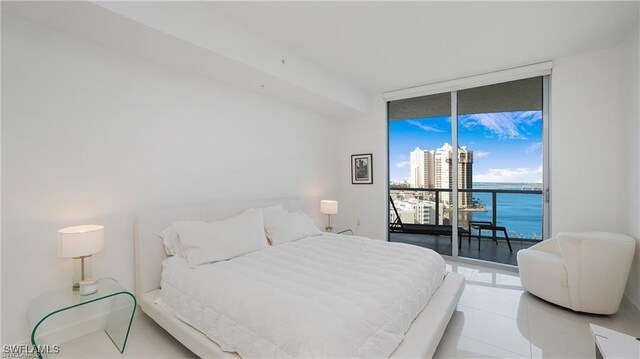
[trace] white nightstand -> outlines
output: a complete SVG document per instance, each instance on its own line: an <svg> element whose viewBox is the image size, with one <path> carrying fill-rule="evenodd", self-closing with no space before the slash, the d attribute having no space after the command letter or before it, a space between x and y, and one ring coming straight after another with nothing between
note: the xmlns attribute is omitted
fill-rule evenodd
<svg viewBox="0 0 640 359"><path fill-rule="evenodd" d="M591 331L595 341L596 351L596 358L601 358L605 359L610 358L640 358L640 340L632 336L599 326L598 325L590 324Z"/></svg>

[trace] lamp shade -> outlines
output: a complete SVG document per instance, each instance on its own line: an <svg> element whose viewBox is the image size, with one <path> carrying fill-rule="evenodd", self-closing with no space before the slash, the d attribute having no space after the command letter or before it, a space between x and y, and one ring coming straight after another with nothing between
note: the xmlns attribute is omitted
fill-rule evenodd
<svg viewBox="0 0 640 359"><path fill-rule="evenodd" d="M59 256L64 257L79 257L91 255L100 251L104 248L104 226L100 225L82 225L78 226L68 227L59 230L59 241L58 246L59 252Z"/></svg>
<svg viewBox="0 0 640 359"><path fill-rule="evenodd" d="M320 208L320 212L323 214L336 214L338 211L338 202L333 200L321 200Z"/></svg>

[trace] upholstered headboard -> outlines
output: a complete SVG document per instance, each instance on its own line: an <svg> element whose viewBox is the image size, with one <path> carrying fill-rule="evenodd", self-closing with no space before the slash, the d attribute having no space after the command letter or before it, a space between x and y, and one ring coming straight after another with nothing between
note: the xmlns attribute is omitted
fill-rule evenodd
<svg viewBox="0 0 640 359"><path fill-rule="evenodd" d="M148 292L159 288L161 276L161 263L167 256L158 233L175 222L187 220L207 221L221 220L239 214L246 209L263 207L283 202L285 209L296 210L303 208L300 200L296 198L282 198L280 199L273 199L242 201L232 201L220 202L206 205L188 206L147 210L139 213L136 217L135 224L135 285L136 295L140 296Z"/></svg>

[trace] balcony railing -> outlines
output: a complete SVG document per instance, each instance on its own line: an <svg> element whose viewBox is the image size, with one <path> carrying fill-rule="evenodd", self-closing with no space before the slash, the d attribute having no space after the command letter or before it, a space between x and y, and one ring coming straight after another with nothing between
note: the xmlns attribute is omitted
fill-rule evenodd
<svg viewBox="0 0 640 359"><path fill-rule="evenodd" d="M390 196L393 201L394 194L397 200L399 199L397 195L398 192L431 194L427 196L422 195L421 198L417 198L418 202L427 200L434 202L434 220L429 223L424 225L425 228L436 226L451 227L451 208L447 207L447 202L443 201L446 195L452 192L452 189L442 188L418 188L396 187L390 187ZM543 191L539 189L493 189L476 188L472 189L458 189L459 194L470 193L483 193L491 195L491 223L497 226L503 225L498 222L498 194L505 194L530 195L539 195L542 202ZM471 204L467 198L467 206L459 209L463 212L483 212L488 211L485 204L471 197ZM523 240L538 241L543 238L527 238L523 235L518 233L511 233L510 230L509 237L513 235L514 239ZM441 206L444 206L449 212L449 223L444 222L446 218L441 218ZM398 225L392 219L390 225L390 232L398 232ZM459 228L468 228L468 221L459 221ZM542 230L542 214L541 212L540 223L540 230ZM411 226L421 226L413 222ZM496 237L495 229L492 237ZM390 208L393 215L394 208ZM435 230L433 234L438 234ZM491 238L484 236L482 238ZM452 206L449 202L448 206ZM445 217L443 212L442 217Z"/></svg>

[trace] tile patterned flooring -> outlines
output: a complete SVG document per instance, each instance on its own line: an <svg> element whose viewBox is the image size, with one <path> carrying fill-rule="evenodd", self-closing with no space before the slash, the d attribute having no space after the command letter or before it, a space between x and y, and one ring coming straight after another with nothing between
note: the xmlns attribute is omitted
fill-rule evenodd
<svg viewBox="0 0 640 359"><path fill-rule="evenodd" d="M589 322L640 337L640 314L625 305L615 316L600 316L575 313L545 302L524 291L517 273L481 266L449 261L446 269L463 274L467 280L465 290L434 357L439 358L595 358L594 343L589 330ZM196 356L158 326L149 318L140 312L135 319L125 354L121 355L102 331L95 332L61 345L61 357L122 358L196 358Z"/></svg>

